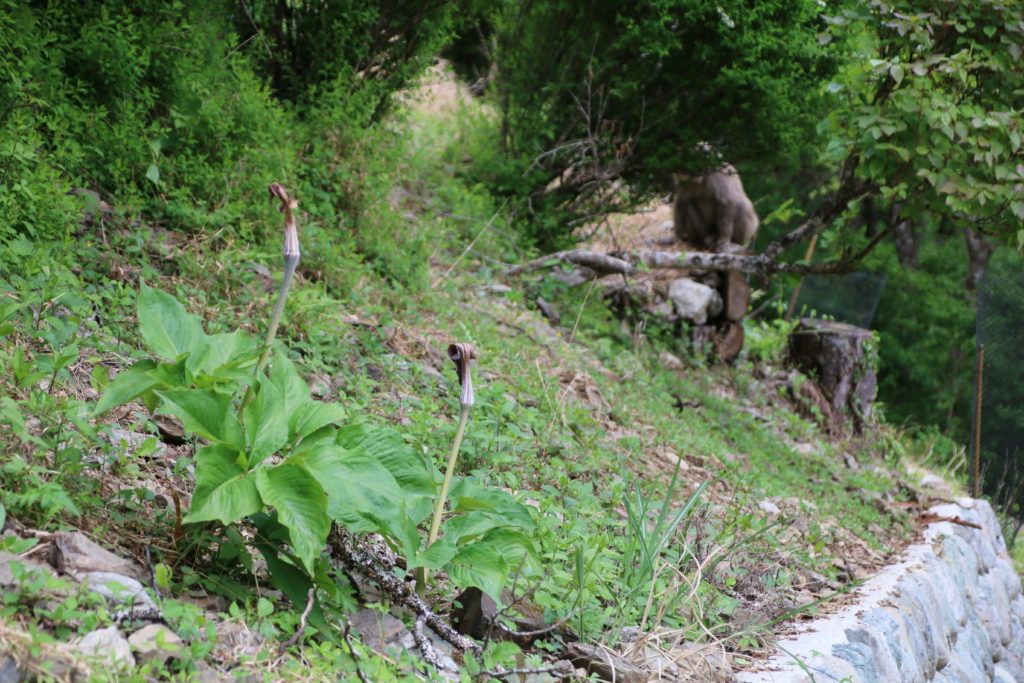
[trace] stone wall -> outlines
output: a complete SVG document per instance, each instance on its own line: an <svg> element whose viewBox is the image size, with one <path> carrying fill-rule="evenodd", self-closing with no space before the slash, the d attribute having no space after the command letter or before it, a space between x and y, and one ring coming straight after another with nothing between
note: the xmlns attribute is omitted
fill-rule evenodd
<svg viewBox="0 0 1024 683"><path fill-rule="evenodd" d="M802 683L806 681L847 681L854 683L924 682L929 681L977 683L983 681L1024 683L1024 596L1021 591L1021 580L1009 558L996 516L987 501L966 498L931 508L934 515L962 520L981 528L945 521L927 525L924 543L909 547L900 563L889 566L858 589L855 603L809 624L809 629L778 643L785 651L756 670L737 674L741 683Z"/></svg>

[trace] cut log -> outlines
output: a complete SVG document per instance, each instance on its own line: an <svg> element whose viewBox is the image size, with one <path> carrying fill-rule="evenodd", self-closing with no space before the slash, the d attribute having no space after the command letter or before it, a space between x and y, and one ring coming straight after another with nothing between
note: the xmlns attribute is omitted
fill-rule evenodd
<svg viewBox="0 0 1024 683"><path fill-rule="evenodd" d="M808 318L803 318L789 338L790 359L796 367L817 382L830 407L833 427L839 427L852 417L855 429L860 430L871 420L876 388L877 351L871 331L847 324Z"/></svg>
<svg viewBox="0 0 1024 683"><path fill-rule="evenodd" d="M724 318L729 321L738 323L747 313L751 297L751 288L745 276L737 271L727 271L725 274L722 295L724 302Z"/></svg>

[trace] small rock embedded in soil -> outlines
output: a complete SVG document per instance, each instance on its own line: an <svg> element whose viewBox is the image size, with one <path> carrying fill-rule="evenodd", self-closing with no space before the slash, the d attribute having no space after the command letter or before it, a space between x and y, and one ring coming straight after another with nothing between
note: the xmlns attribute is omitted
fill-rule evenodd
<svg viewBox="0 0 1024 683"><path fill-rule="evenodd" d="M62 572L77 578L77 574L93 572L108 572L127 576L137 579L143 579L146 575L142 567L130 560L122 558L103 548L81 533L61 531L54 534L54 565Z"/></svg>
<svg viewBox="0 0 1024 683"><path fill-rule="evenodd" d="M104 664L119 670L126 670L134 667L136 662L129 642L115 626L89 632L77 644L78 649L88 656L97 658Z"/></svg>
<svg viewBox="0 0 1024 683"><path fill-rule="evenodd" d="M164 663L173 658L182 659L185 645L182 639L175 633L163 625L157 624L150 624L132 634L128 640L135 652L140 663L145 663L153 661Z"/></svg>
<svg viewBox="0 0 1024 683"><path fill-rule="evenodd" d="M575 666L585 669L588 674L595 674L603 680L619 683L647 683L650 679L649 675L644 671L607 651L596 646L584 643L574 642L567 645L565 649L565 656Z"/></svg>
<svg viewBox="0 0 1024 683"><path fill-rule="evenodd" d="M390 614L383 614L371 609L362 609L349 619L353 629L360 634L364 645L381 655L390 656L406 652L422 658L414 636L402 621ZM424 633L437 653L439 660L439 673L444 680L459 681L459 669L451 656L453 649L451 645L440 638L429 628L424 628Z"/></svg>

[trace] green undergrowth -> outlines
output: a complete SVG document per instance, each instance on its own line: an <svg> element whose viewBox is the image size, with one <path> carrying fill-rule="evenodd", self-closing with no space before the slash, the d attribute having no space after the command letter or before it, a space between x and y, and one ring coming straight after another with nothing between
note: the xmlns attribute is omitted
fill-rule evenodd
<svg viewBox="0 0 1024 683"><path fill-rule="evenodd" d="M548 279L502 279L503 264L520 260L514 211L464 174L464 155L484 149L497 124L480 110L433 115L418 110L388 119L374 135L303 146L295 187L303 255L268 372L254 367L279 273L278 215L254 190L236 194L219 214L184 198L175 220L132 187L86 221L74 205L64 232L10 237L0 286L0 516L34 529L82 528L113 549L140 557L150 548L169 623L189 643L190 656L166 675L189 676L210 652L209 616L195 612L184 599L198 592L219 597L221 619L242 619L268 642L236 668L275 679L352 675L357 664L340 633L346 614L358 606L355 585L322 553L332 524L360 538L375 532L403 561L395 571L407 578L418 565L436 571L426 597L444 613L459 587L480 585L503 601L526 600L582 638L614 644L625 626L676 629L691 640L722 641L742 657L760 650L773 622L805 604L785 597L806 588L810 575L840 591L854 578L835 561L843 543L861 543L883 558L910 536L909 519L885 505L907 497L896 480L904 442L882 424L864 436L833 439L795 411L781 357L786 328L749 322L753 344L734 366L709 365L665 328L624 331L603 302L586 287L568 291ZM443 542L426 548L423 529L459 419L458 384L444 351L451 342L474 343L476 400L464 439ZM39 615L26 595L5 593L0 621L34 633L35 643L65 640L111 619L83 597L84 616ZM357 644L361 669L373 680L403 679L412 662L376 657ZM155 413L178 417L187 441L164 463ZM296 632L307 588L314 588L318 604L305 635L277 659L276 649ZM504 645L464 664L467 678L482 666L513 665L517 649ZM550 327L531 303L539 293L560 309L564 326ZM187 490L192 505L159 507L154 488ZM137 448L111 437L115 428L149 435ZM339 169L339 149L366 167ZM661 352L681 357L681 369L666 368ZM540 641L537 652L558 648L554 637ZM241 399L250 384L257 387L252 404ZM767 609L754 595L778 596ZM778 515L762 509L765 500L779 504Z"/></svg>

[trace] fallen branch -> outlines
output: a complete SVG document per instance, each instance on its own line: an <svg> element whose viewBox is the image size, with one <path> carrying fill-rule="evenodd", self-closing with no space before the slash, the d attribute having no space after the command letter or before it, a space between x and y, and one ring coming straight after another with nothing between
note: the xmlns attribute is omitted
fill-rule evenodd
<svg viewBox="0 0 1024 683"><path fill-rule="evenodd" d="M419 648L422 658L439 672L446 670L442 663L438 652L424 632L424 627L426 620L426 616L421 614L415 619L413 627L412 634Z"/></svg>
<svg viewBox="0 0 1024 683"><path fill-rule="evenodd" d="M394 603L403 605L424 618L426 623L443 639L462 651L480 655L481 649L475 642L459 633L431 609L422 598L392 572L383 570L382 565L386 566L385 562L369 551L356 548L349 536L336 529L331 534L331 544L341 560L352 570L363 573L372 578L379 588L388 595Z"/></svg>
<svg viewBox="0 0 1024 683"><path fill-rule="evenodd" d="M982 525L967 521L958 517L952 517L940 515L926 511L919 516L918 521L924 524L929 524L941 522L948 522L977 529L982 529Z"/></svg>
<svg viewBox="0 0 1024 683"><path fill-rule="evenodd" d="M852 157L843 167L838 189L797 228L774 241L758 254L650 251L600 253L578 249L556 252L507 269L504 274L511 275L532 272L564 263L592 269L598 277L610 274L633 275L639 266L661 269L704 270L731 270L763 276L779 273L791 273L803 275L841 275L854 271L862 260L890 231L883 231L858 253L848 253L837 259L816 263L781 263L776 260L783 251L819 233L847 210L850 203L871 193L876 189L858 180L853 175L858 161Z"/></svg>
<svg viewBox="0 0 1024 683"><path fill-rule="evenodd" d="M355 664L356 671L361 683L371 683L361 668L361 657L354 647L351 638L351 624L346 617L344 623L343 637L352 658Z"/></svg>
<svg viewBox="0 0 1024 683"><path fill-rule="evenodd" d="M489 670L482 671L474 676L478 680L487 680L483 677L502 679L511 676L533 676L558 672L563 676L567 676L571 674L571 667L563 663L562 665L556 665L544 667L530 668L503 669Z"/></svg>
<svg viewBox="0 0 1024 683"><path fill-rule="evenodd" d="M504 272L508 275L515 275L525 272L531 272L563 263L568 263L589 268L595 271L599 276L611 274L631 274L635 273L635 267L625 260L606 254L578 249L558 252L509 268Z"/></svg>
<svg viewBox="0 0 1024 683"><path fill-rule="evenodd" d="M286 641L282 643L279 649L278 656L282 656L288 648L297 643L305 631L307 626L307 620L310 613L315 602L315 588L311 587L308 592L306 605L301 615L299 626L293 636Z"/></svg>

